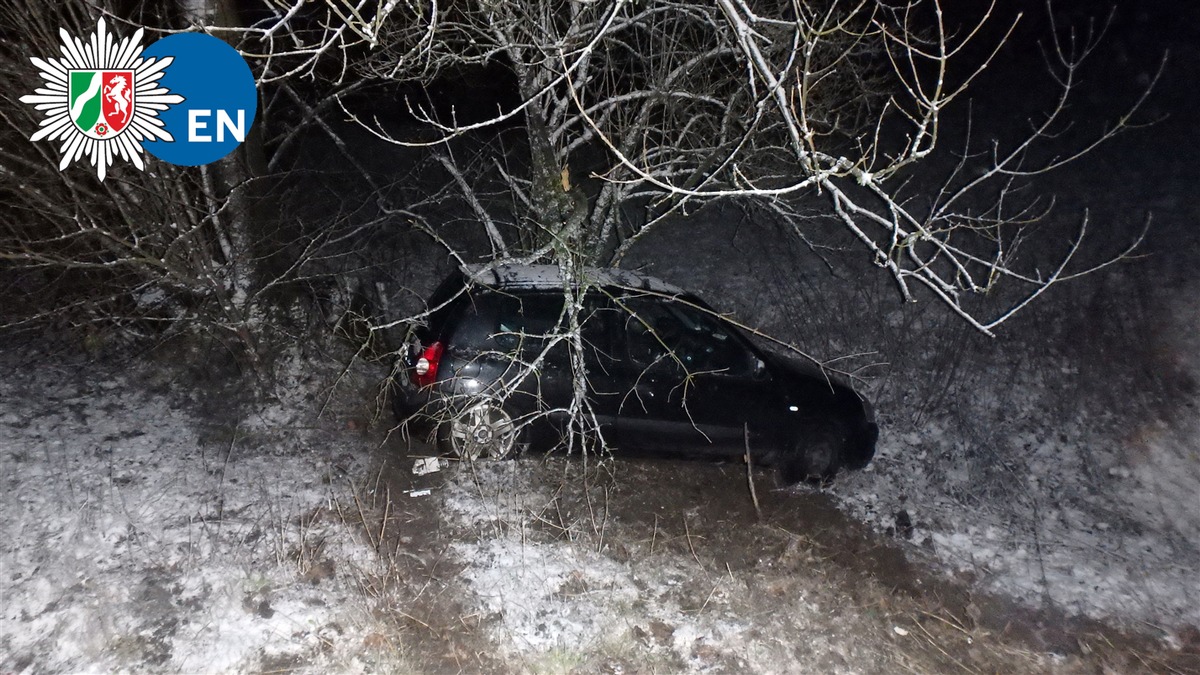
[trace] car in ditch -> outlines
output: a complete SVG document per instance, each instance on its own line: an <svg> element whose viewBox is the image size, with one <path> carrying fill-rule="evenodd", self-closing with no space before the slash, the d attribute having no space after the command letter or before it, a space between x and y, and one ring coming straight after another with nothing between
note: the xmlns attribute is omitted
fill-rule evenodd
<svg viewBox="0 0 1200 675"><path fill-rule="evenodd" d="M874 454L878 430L871 404L844 381L820 367L758 347L741 329L693 295L653 277L622 269L584 269L582 283L564 283L557 265L467 266L450 275L429 298L427 322L416 329L402 352L391 393L397 419L427 428L441 451L469 460L510 457L526 447L550 448L560 444L572 428L597 432L607 448L651 453L725 456L777 467L783 483L830 480L840 469L865 467Z"/></svg>

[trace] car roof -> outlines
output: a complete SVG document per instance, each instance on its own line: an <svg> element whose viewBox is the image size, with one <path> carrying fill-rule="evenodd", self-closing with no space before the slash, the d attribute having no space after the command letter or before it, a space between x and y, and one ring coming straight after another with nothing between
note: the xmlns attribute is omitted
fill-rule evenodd
<svg viewBox="0 0 1200 675"><path fill-rule="evenodd" d="M560 269L557 265L493 264L465 265L461 270L471 282L498 289L551 289L562 288L562 278ZM588 282L596 285L674 295L684 295L685 291L660 279L637 272L618 268L604 268L586 267L583 272Z"/></svg>

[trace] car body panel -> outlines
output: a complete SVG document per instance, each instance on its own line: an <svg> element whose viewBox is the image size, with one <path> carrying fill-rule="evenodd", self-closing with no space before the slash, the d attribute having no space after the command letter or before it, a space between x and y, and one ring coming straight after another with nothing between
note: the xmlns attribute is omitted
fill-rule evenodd
<svg viewBox="0 0 1200 675"><path fill-rule="evenodd" d="M556 266L502 266L468 268L447 279L430 298L429 325L417 331L418 345L409 352L409 367L419 349L439 340L446 347L433 384L419 389L406 380L396 386L395 409L398 417L432 416L479 397L496 397L521 416L539 416L537 434L550 442L563 436L576 380L573 371L583 365L588 403L608 443L615 448L656 452L741 456L746 452L747 434L756 460L769 463L792 452L807 428L836 421L846 432L841 464L851 468L863 467L872 457L878 430L870 404L847 384L821 368L757 348L743 333L697 298L662 281L624 270L590 270L587 278L600 290L586 295L581 320L582 363L572 364L568 342L562 335L564 289Z"/></svg>

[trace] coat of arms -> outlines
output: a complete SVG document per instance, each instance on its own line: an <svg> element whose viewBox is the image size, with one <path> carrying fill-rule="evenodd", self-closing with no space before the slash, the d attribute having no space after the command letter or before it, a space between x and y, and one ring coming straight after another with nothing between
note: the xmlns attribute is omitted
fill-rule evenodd
<svg viewBox="0 0 1200 675"><path fill-rule="evenodd" d="M130 161L139 169L144 169L141 141L154 139L172 142L173 138L158 118L158 113L185 100L157 83L174 58L142 59L141 28L130 38L117 42L102 19L86 43L60 29L62 58L31 59L44 82L33 94L21 97L21 101L35 106L44 116L38 131L31 136L32 141L49 140L62 142L60 171L80 157L87 157L102 181L108 168L117 157Z"/></svg>

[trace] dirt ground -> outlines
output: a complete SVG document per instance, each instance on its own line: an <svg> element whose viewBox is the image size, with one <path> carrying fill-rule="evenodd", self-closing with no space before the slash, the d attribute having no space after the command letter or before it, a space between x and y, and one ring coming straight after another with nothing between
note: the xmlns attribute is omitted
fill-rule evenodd
<svg viewBox="0 0 1200 675"><path fill-rule="evenodd" d="M770 670L819 672L1122 673L1200 673L1200 635L1191 634L1182 649L1171 649L1141 631L1063 615L1052 607L1032 609L978 590L971 575L953 576L936 569L920 543L906 540L912 529L907 514L896 514L897 528L881 535L841 513L830 496L812 487L777 488L769 472L754 470L752 497L745 465L625 458L589 463L556 456L532 456L511 461L531 487L548 491L552 498L525 514L522 542L568 542L632 569L679 567L685 574L672 599L687 612L715 611L750 628L740 634L750 639L740 647L724 644L707 650L700 637L690 655L655 648L674 642L680 627L654 618L640 603L652 605L664 589L645 587L623 623L629 629L611 638L628 644L616 649L610 642L558 662L507 656L489 627L499 620L480 611L463 576L472 573L455 554L455 541L501 535L494 523L475 529L447 517L443 496L453 483L475 485L483 496L489 489L467 465L451 464L444 471L416 477L412 471L414 459L431 454L429 447L393 436L375 454L378 480L369 528L380 534L381 550L391 557L390 591L396 594L398 637L431 672L742 672L761 668L747 654L767 643L786 645L786 655ZM798 599L818 608L799 626L789 619ZM585 595L592 590L583 580L576 589L566 582L560 592Z"/></svg>

